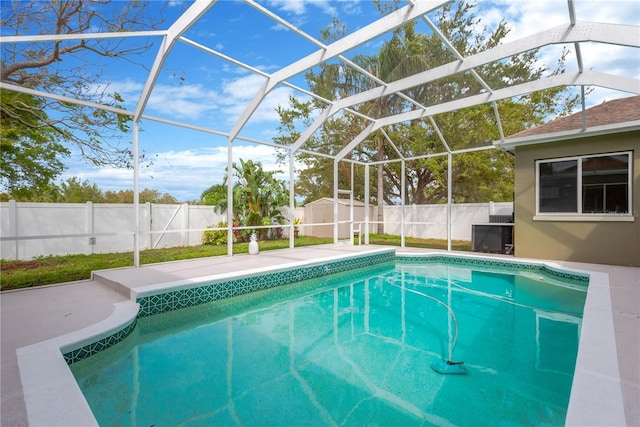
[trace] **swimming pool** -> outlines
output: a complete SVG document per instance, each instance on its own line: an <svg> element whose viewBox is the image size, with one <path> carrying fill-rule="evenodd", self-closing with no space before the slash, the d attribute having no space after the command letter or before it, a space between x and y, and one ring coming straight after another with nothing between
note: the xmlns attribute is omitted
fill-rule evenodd
<svg viewBox="0 0 640 427"><path fill-rule="evenodd" d="M267 424L326 425L427 425L562 424L565 418L575 364L586 292L586 277L524 268L517 269L460 260L414 257L399 257L394 261L377 264L368 270L358 269L138 319L132 334L117 345L70 365L100 425L262 425ZM430 365L450 359L465 362L466 375L443 375L434 371Z"/></svg>

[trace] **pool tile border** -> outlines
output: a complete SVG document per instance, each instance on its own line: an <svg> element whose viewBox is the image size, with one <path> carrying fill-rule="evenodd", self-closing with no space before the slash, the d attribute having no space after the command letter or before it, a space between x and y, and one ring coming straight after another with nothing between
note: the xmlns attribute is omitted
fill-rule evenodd
<svg viewBox="0 0 640 427"><path fill-rule="evenodd" d="M328 261L285 268L260 274L244 275L228 279L211 280L207 282L178 285L172 289L135 298L140 307L137 317L144 317L241 295L330 274L339 273L391 261L418 264L453 263L461 266L484 267L541 273L563 280L569 280L586 285L589 281L589 274L568 271L563 268L555 268L545 263L522 262L513 260L468 256L457 254L423 254L397 253L394 249L372 254L358 255L338 260ZM100 352L122 341L135 329L136 322L135 318L129 325L111 335L63 354L65 360L69 365Z"/></svg>
<svg viewBox="0 0 640 427"><path fill-rule="evenodd" d="M462 254L433 254L397 253L393 250L388 260L400 260L404 262L431 262L460 260L470 264L494 265L500 268L541 271L560 277L589 282L583 329L566 423L570 425L599 424L624 424L624 410L618 372L615 342L611 343L613 335L613 317L609 295L609 278L607 274L574 270L554 263L529 260L523 262ZM39 343L17 349L18 364L29 421L32 425L75 425L98 426L97 422L68 367L67 358L84 357L101 347L110 346L124 339L134 330L140 313L139 305L132 300L115 304L114 314L103 321L79 331ZM186 293L188 299L199 301L204 291L198 291L198 283L182 283L193 291ZM605 394L607 402L603 411L602 395L598 388L604 377L611 385L612 392ZM169 290L154 286L146 290L145 297L176 291L177 286ZM294 267L301 269L323 265L332 259L326 259ZM257 272L247 272L243 277L223 278L219 282L247 279ZM248 279L243 282L245 291L259 285ZM348 270L343 264L337 264L336 268ZM98 341L101 346L91 346ZM348 260L344 260L346 264L354 264Z"/></svg>
<svg viewBox="0 0 640 427"><path fill-rule="evenodd" d="M17 349L16 353L29 425L38 426L52 425L61 426L73 425L82 426L99 426L69 367L66 355L77 349L93 346L94 343L111 344L135 328L139 305L131 301L123 301L114 304L114 310L109 317L91 326L51 339Z"/></svg>
<svg viewBox="0 0 640 427"><path fill-rule="evenodd" d="M195 305L206 303L296 282L377 264L395 260L395 251L391 250L373 254L361 255L333 261L324 261L315 264L279 269L275 271L242 276L225 280L212 280L195 285L191 284L151 295L137 297L136 301L140 306L140 311L138 317L144 317Z"/></svg>
<svg viewBox="0 0 640 427"><path fill-rule="evenodd" d="M522 261L506 259L495 259L484 257L465 256L458 254L418 254L403 253L395 255L397 260L408 263L434 263L445 262L467 267L471 266L473 267L494 268L512 271L542 273L557 279L566 280L587 285L589 282L589 274L581 272L574 272L560 266L556 267L546 263L542 263L531 261Z"/></svg>
<svg viewBox="0 0 640 427"><path fill-rule="evenodd" d="M95 341L62 353L66 363L70 365L100 352L120 342L129 336L135 328L138 318L237 296L282 285L319 277L330 274L338 273L395 260L395 250L386 250L371 254L358 255L335 261L323 261L299 266L294 268L290 267L262 274L240 276L226 280L212 281L195 284L184 285L180 288L137 298L136 302L140 307L136 318L112 334Z"/></svg>
<svg viewBox="0 0 640 427"><path fill-rule="evenodd" d="M92 343L71 351L67 352L63 354L66 363L70 365L100 352L120 342L129 336L136 326L137 320L137 316L133 321L123 328L113 334Z"/></svg>

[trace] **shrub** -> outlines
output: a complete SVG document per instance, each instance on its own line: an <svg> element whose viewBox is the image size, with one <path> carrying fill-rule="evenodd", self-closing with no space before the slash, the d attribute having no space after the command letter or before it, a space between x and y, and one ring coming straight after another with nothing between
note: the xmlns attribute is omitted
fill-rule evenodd
<svg viewBox="0 0 640 427"><path fill-rule="evenodd" d="M221 230L204 230L202 238L202 244L207 245L214 245L219 246L227 244L227 232L226 228L227 226L227 222L219 222L216 227L207 227L210 228L225 228Z"/></svg>

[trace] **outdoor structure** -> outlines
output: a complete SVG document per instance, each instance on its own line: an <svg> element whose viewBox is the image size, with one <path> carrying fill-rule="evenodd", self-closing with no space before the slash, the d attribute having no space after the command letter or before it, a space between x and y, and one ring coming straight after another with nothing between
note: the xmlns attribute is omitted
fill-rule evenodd
<svg viewBox="0 0 640 427"><path fill-rule="evenodd" d="M346 199L338 199L338 218L344 221L339 225L338 236L339 239L350 239L354 232L361 231L364 235L365 229L360 225L370 221L370 218L374 218L377 207L370 206L368 212L365 212L365 203L356 200L352 201ZM304 234L312 235L318 237L333 237L334 233L333 229L334 215L334 200L327 198L322 198L306 204L304 208L304 217L306 222L313 224L304 229ZM370 226L369 232L373 231Z"/></svg>
<svg viewBox="0 0 640 427"><path fill-rule="evenodd" d="M126 252L133 251L135 228L133 204L93 203L38 203L10 201L0 203L0 252L3 260L30 260L37 257ZM204 232L226 220L226 213L205 205L140 203L138 217L140 221L138 232L139 245L142 250L172 247L202 245ZM384 229L386 234L425 239L447 239L447 207L444 203L406 206L384 206ZM472 241L472 226L490 222L493 217L512 218L513 202L491 202L487 203L457 203L452 206L452 239ZM296 226L299 235L329 238L333 237L333 199L322 198L295 209ZM364 202L339 199L339 240L351 242L350 233L354 238L353 243L364 244L364 240L355 239L356 234L365 235L364 225L367 219L364 210ZM371 206L367 218L376 218L377 207ZM369 221L369 233L377 233L376 224ZM281 207L283 216L289 218L288 207ZM283 235L288 237L289 227L284 227Z"/></svg>
<svg viewBox="0 0 640 427"><path fill-rule="evenodd" d="M288 227L294 230L295 185L295 160L298 153L321 156L333 161L333 234L335 242L339 239L338 198L354 193L353 172L350 188L338 188L340 166L363 168L364 211L369 212L371 177L377 165L395 162L402 175L400 195L406 194L405 168L408 161L440 157L447 158L447 238L451 249L453 161L455 156L476 151L495 149L491 137L481 138L466 147L444 138L438 126L440 115L482 105L489 106L484 122L504 142L500 103L551 88L572 87L580 95L583 108L588 105L585 88L607 88L617 97L640 93L640 80L637 74L625 75L598 69L599 54L585 67L586 46L624 47L636 54L640 44L640 25L579 21L575 2L558 3L557 8L566 10L564 22L545 28L546 22L537 23L539 32L515 38L465 57L456 48L456 40L451 40L436 24L435 15L451 2L444 0L411 0L399 3L397 10L344 35L329 44L307 33L269 8L270 4L248 0L241 2L219 2L215 0L195 1L165 29L129 32L87 30L62 34L42 34L37 27L30 34L2 35L1 44L50 43L80 40L84 43L100 40L120 40L144 37L155 40L155 59L144 65L149 71L132 108L110 106L90 99L76 99L64 93L55 93L2 81L0 88L124 115L132 119L132 151L135 224L139 224L140 141L146 136L140 131L142 123L159 123L224 139L227 146L228 199L232 199L234 147L239 141L274 147L284 152L289 164L290 215ZM204 126L169 115L162 117L149 115L148 106L160 77L181 68L185 61L176 60L178 51L189 51L189 65L196 69L204 64L215 64L249 74L262 82L232 125L225 129ZM516 209L516 241L527 241L526 245L516 243L518 256L542 255L539 248L525 249L535 241L541 246L548 246L548 237L534 237L535 233L564 237L568 233L562 250L544 252L546 258L556 256L567 259L596 259L583 248L586 234L602 243L605 239L602 233L616 233L608 239L615 250L602 249L610 255L598 262L624 262L615 253L633 256L632 246L622 247L619 241L638 237L638 223L634 219L630 197L627 214L611 216L608 211L602 213L616 220L590 231L582 224L555 221L542 224L533 212L533 159L574 156L584 153L603 153L593 145L609 137L595 136L578 149L566 142L543 144L558 146L552 151L534 146L518 148L519 185L528 185L532 188L517 187L518 205ZM306 40L308 50L277 69L248 63L256 58L234 58L234 52L222 53L221 46L202 35L211 33L212 22L229 22L245 13L258 15L280 30L277 35ZM392 81L384 81L373 72L356 64L353 60L367 44L384 41L398 28L413 21L422 33L439 38L445 57L453 60ZM275 91L283 88L292 89L296 95L314 99L323 109L292 145L281 145L244 134ZM545 49L549 57L543 68L551 71L562 55L563 48L573 51L572 64L562 73L541 73L532 80L521 82L515 77L490 80L483 78L487 68L498 67L515 56ZM313 92L300 77L316 67L331 63L339 64L341 69L356 73L369 83L357 93L328 99ZM338 115L350 118L360 132L352 140L344 141L340 152L328 152L306 145L310 138ZM439 146L425 147L422 153L408 155L397 148L398 144L389 136L393 127L416 122L439 138ZM411 96L411 89L455 75L470 78L474 84L433 103L423 103ZM352 159L353 152L377 132L391 156L366 162ZM382 113L360 111L357 107L376 100L389 101L393 99L399 107ZM233 254L233 209L228 209L228 255ZM626 153L631 149L633 134L628 139L618 138L614 152ZM134 266L139 266L140 232L135 232ZM633 201L637 212L638 172L634 165ZM243 43L242 37L254 37L253 30L245 28L233 42ZM625 154L630 164L638 165L638 149L634 154ZM290 231L290 246L294 248L294 233ZM64 62L56 63L56 71L64 68ZM169 63L176 67L171 71L164 70ZM227 108L221 98L220 111ZM602 129L598 135L606 134L609 129Z"/></svg>
<svg viewBox="0 0 640 427"><path fill-rule="evenodd" d="M495 145L512 152L516 155L515 184L515 252L517 256L617 265L640 266L640 95L608 102L588 109L584 112L561 118L539 127L522 132Z"/></svg>
<svg viewBox="0 0 640 427"><path fill-rule="evenodd" d="M334 241L340 240L340 226L354 227L355 188L363 189L362 211L368 213L374 203L372 178L380 165L391 165L399 172L395 210L400 212L399 231L404 247L406 235L430 220L443 230L450 245L455 236L456 206L453 202L454 162L462 156L501 149L515 152L515 256L639 265L640 139L638 117L622 117L620 124L599 123L589 118L590 90L605 91L602 97L632 104L640 93L640 22L604 22L609 16L600 10L611 3L571 0L553 2L563 18L534 20L527 15L529 32L515 32L485 49L462 53L456 48L473 38L464 33L447 36L447 29L438 27L438 15L454 3L448 0L404 0L380 3L391 6L385 15L324 40L315 34L332 23L330 16L320 27L307 26L280 6L299 7L304 1L208 0L148 2L150 7L165 5L185 8L151 30L125 31L100 19L101 8L137 5L143 2L85 2L96 19L84 28L71 23L57 27L57 33L46 33L41 21L19 25L15 35L3 30L0 46L28 57L40 46L50 47L54 60L62 47L72 43L92 47L104 41L125 45L132 40L149 40L150 50L137 58L144 77L127 75L128 58L101 57L109 71L95 86L108 86L119 77L131 90L125 104L107 105L87 87L79 100L62 85L50 90L27 78L0 82L3 95L9 91L77 106L89 114L117 114L130 118L132 210L133 233L116 226L103 237L127 236L134 241L134 268L103 272L104 283L96 281L7 293L2 298L3 391L10 383L23 413L36 400L61 414L64 422L51 418L49 410L37 405L33 425L88 425L65 418L78 414L63 404L74 402L90 413L74 379L58 375L61 369L68 373L61 345L94 346L97 329L101 346L125 329L131 332L139 309L136 295L172 308L197 298L190 285L207 277L233 274L247 291L257 270L276 274L287 283L333 257L338 264L377 250L394 256L395 250L346 245L304 248L250 257L208 258L140 267L140 251L146 244L159 245L171 234L202 232L204 224L188 229L177 220L182 207L157 213L167 219L151 238L140 201L141 153L155 142L150 130L154 125L173 132L173 146L188 151L196 133L213 148L197 164L205 169L221 145L227 173L227 201L233 199L233 162L241 144L276 150L288 164L290 248L294 248L297 154L329 159L333 185L331 223ZM579 352L568 425L623 425L626 409L630 425L638 425L638 269L593 265L580 341L585 351ZM437 39L439 59L408 75L380 77L375 67L359 66L356 58L373 45L381 46L407 23L415 23L416 33ZM516 131L502 128L511 112L505 105L513 101L526 109L527 97L555 88L568 88L579 97L582 111L573 117L578 126L540 130L543 134L505 138ZM443 183L447 195L443 217L411 217L414 208L406 205L407 165L435 158L446 159ZM254 133L266 110L274 110L282 90L294 97L313 101L320 111L295 129L296 140L287 145L277 143L275 125L270 133ZM330 93L316 90L304 77L328 64L364 83L351 91ZM490 0L481 0L478 9L482 22L472 22L477 27L502 20L510 6L527 4L527 11L538 10L541 1L496 1L502 8L489 9ZM490 72L539 51L541 72L526 78ZM40 72L55 77L84 71L95 60L73 52L71 61L58 60ZM334 131L338 143L330 147L310 143L318 132L332 133L332 119L347 119L355 136L343 139ZM85 228L78 231L54 230L55 238L72 236L93 247L94 207L76 224ZM178 93L217 103L200 122L182 108ZM393 129L418 123L424 133L414 135L416 153L403 151ZM463 132L475 125L485 133L464 144L443 135L442 127L452 124ZM433 102L417 96L428 91L430 83L450 79L446 94ZM376 136L383 146L379 157L358 157L356 153ZM621 49L637 66L627 68L606 62L611 51ZM450 118L478 107L484 107L475 124ZM228 256L233 255L233 208L227 209ZM351 217L345 224L340 222L341 199L349 200ZM360 317L354 310L342 311L336 302L332 315L344 319ZM181 70L187 79L206 74L199 86L183 87ZM364 241L380 219L364 216ZM247 14L261 21L261 27L237 24ZM235 49L259 39L252 52L240 54ZM102 283L128 285L124 296ZM394 109L363 108L374 103L393 103ZM229 106L230 95L242 92L241 102ZM340 176L350 170L348 185L338 186ZM455 409L466 410L460 399L448 399ZM245 78L241 81L227 79L223 70ZM278 270L297 261L292 274ZM555 73L556 63L569 60L563 70ZM17 237L2 235L0 242L16 242ZM579 269L573 262L557 261L569 269ZM194 183L175 174L182 187ZM306 43L302 49L293 49L291 40ZM435 141L427 146L422 138L428 133ZM24 3L5 1L2 9ZM225 41L214 38L225 27ZM6 424L28 425L26 418ZM452 296L450 277L443 280ZM179 105L173 109L152 108L156 106ZM506 261L521 268L520 259ZM404 335L405 323L394 330ZM504 361L510 363L511 353L504 352ZM25 376L18 371L32 365ZM8 364L13 376L4 376ZM638 104L623 112L638 111ZM332 269L315 269L323 275ZM307 218L303 226L314 226Z"/></svg>

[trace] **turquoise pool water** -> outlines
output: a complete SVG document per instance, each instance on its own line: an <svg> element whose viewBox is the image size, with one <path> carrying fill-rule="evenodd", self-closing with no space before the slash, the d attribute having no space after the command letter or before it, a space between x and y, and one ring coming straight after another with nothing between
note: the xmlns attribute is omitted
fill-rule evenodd
<svg viewBox="0 0 640 427"><path fill-rule="evenodd" d="M562 425L565 419L575 364L586 286L583 282L561 281L540 273L504 271L438 263L393 262L142 318L131 335L119 344L70 366L100 425L175 426L247 425L384 425ZM442 375L431 369L432 363L448 359L450 354L467 368L467 375Z"/></svg>

